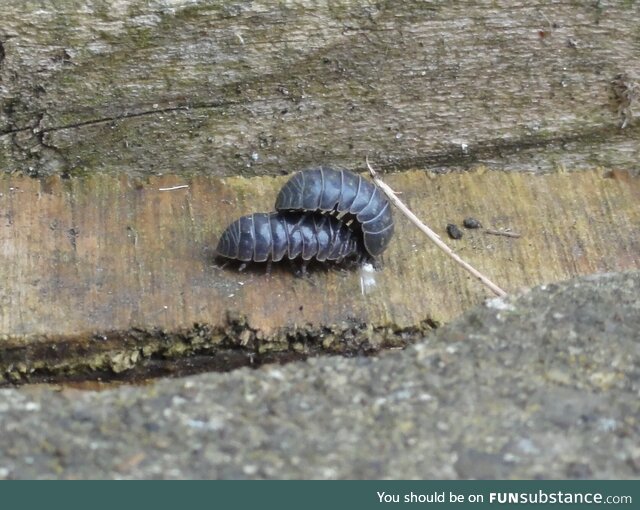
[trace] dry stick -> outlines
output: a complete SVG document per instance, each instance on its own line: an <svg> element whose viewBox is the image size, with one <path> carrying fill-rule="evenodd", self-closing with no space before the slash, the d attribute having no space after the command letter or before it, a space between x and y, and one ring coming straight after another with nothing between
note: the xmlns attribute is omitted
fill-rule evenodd
<svg viewBox="0 0 640 510"><path fill-rule="evenodd" d="M486 286L490 288L495 294L501 297L506 296L506 292L462 259L456 254L441 240L439 236L417 218L397 196L395 192L377 176L377 174L373 169L370 164L367 156L366 163L371 175L376 185L385 193L395 206L409 218L427 237L456 262L478 279Z"/></svg>

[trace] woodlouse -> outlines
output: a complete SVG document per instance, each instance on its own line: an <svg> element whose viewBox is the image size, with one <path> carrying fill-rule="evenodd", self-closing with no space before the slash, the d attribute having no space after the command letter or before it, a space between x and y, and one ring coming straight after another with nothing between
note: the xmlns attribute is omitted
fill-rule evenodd
<svg viewBox="0 0 640 510"><path fill-rule="evenodd" d="M333 261L340 262L348 258L360 258L361 249L357 235L338 219L330 216L314 213L270 212L272 213L256 213L243 216L229 225L220 238L216 251L219 256L246 262L281 261L285 256L291 260L300 257L306 262L314 258L319 261Z"/></svg>
<svg viewBox="0 0 640 510"><path fill-rule="evenodd" d="M338 170L323 166L298 172L287 181L277 196L275 208L280 211L313 211L328 212L347 222L353 220L351 225L361 232L363 247L370 256L375 257L384 251L389 243L394 231L394 225L390 204L382 192L372 183L358 175L346 170Z"/></svg>

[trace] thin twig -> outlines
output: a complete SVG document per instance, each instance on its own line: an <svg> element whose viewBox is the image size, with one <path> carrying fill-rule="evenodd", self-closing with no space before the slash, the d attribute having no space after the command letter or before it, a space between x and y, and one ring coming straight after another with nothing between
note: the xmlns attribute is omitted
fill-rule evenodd
<svg viewBox="0 0 640 510"><path fill-rule="evenodd" d="M172 191L180 189L189 188L189 185L185 185L187 184L183 185L179 185L171 187L162 188L158 188L159 191Z"/></svg>
<svg viewBox="0 0 640 510"><path fill-rule="evenodd" d="M507 293L478 271L469 264L463 260L456 254L441 240L439 236L417 218L408 208L396 195L391 188L382 181L371 166L367 156L366 163L371 175L376 185L386 194L393 204L411 220L427 237L456 262L478 279L486 286L492 290L495 294L501 297L507 295Z"/></svg>
<svg viewBox="0 0 640 510"><path fill-rule="evenodd" d="M515 238L520 238L521 234L513 232L507 231L498 230L490 229L484 229L484 232L487 234L510 237Z"/></svg>

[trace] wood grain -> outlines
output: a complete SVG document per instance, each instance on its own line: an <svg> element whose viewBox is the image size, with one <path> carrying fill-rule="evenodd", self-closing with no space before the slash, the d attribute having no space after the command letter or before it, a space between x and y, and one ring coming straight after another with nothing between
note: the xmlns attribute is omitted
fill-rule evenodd
<svg viewBox="0 0 640 510"><path fill-rule="evenodd" d="M412 1L402 2L213 2L124 0L117 3L64 1L14 2L0 0L0 171L37 175L81 175L99 172L137 176L158 174L279 175L321 161L360 170L365 155L373 155L382 171L427 167L443 171L480 166L517 171L549 171L601 166L637 171L640 127L632 111L638 111L639 2L507 1L482 0L460 3Z"/></svg>
<svg viewBox="0 0 640 510"><path fill-rule="evenodd" d="M156 355L175 357L201 350L228 353L244 345L251 353L373 350L405 343L402 331L421 331L449 320L492 295L425 240L419 232L397 213L397 233L384 257L384 268L375 274L376 286L368 293L362 294L359 271L317 270L308 278L296 278L287 264L277 266L269 276L261 266L247 272L218 267L212 256L218 235L231 220L249 212L271 210L283 178L152 177L144 180L98 175L79 179L6 177L0 180L0 281L0 369L7 374L37 370L107 369L121 371ZM509 292L582 274L640 268L640 207L640 179L623 172L590 171L541 175L481 171L440 175L415 170L386 176L387 183L402 194L403 200L445 239L445 225L473 215L486 227L520 232L521 238L488 235L479 230L465 230L461 241L447 241L462 256ZM189 187L167 192L158 189L184 184Z"/></svg>
<svg viewBox="0 0 640 510"><path fill-rule="evenodd" d="M123 372L167 359L214 360L217 368L320 352L356 353L401 346L489 296L482 287L430 245L402 217L372 291L363 295L358 271L317 270L307 279L294 278L290 267L280 266L267 276L260 267L242 273L218 267L211 256L218 236L229 221L249 212L270 210L285 173L324 162L362 171L366 155L422 219L444 236L446 224L474 215L488 228L518 231L519 239L466 230L462 240L450 243L464 257L508 291L587 273L638 268L640 124L637 118L640 84L639 4L635 2L509 2L482 0L462 3L422 2L214 2L125 0L0 2L0 333L0 378L16 381L75 374ZM164 192L159 189L184 184L189 187Z"/></svg>

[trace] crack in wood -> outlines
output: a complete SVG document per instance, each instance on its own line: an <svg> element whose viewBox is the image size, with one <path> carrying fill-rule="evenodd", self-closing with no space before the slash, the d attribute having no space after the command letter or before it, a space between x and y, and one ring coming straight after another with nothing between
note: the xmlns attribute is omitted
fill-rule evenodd
<svg viewBox="0 0 640 510"><path fill-rule="evenodd" d="M452 148L426 155L396 159L385 163L383 157L379 163L381 171L404 170L417 167L466 165L486 159L508 155L532 149L542 149L556 145L585 141L605 143L616 135L630 140L637 137L640 126L626 126L625 131L606 125L584 131L562 134L549 138L534 136L508 140L500 139L488 140L480 144L467 146L463 148ZM159 114L200 109L212 109L228 106L239 106L240 102L233 102L213 101L215 102L178 106L130 113L56 126L40 128L44 114L39 114L39 121L34 125L23 128L16 128L0 133L0 137L7 135L13 135L31 130L41 146L52 150L65 160L63 152L53 145L45 143L44 134L70 129L74 129L106 123ZM21 150L25 149L14 140L14 144Z"/></svg>
<svg viewBox="0 0 640 510"><path fill-rule="evenodd" d="M36 124L18 128L14 128L0 132L0 137L26 131L33 130L35 135L46 133L95 125L151 115L164 114L179 111L186 111L200 109L213 109L225 106L229 106L238 105L238 102L231 102L216 101L208 103L182 105L173 107L161 108L130 113L124 113L120 115L105 117L56 126L37 128L45 114L41 112L39 115L40 119Z"/></svg>
<svg viewBox="0 0 640 510"><path fill-rule="evenodd" d="M476 145L469 145L462 148L454 148L426 155L405 157L385 163L383 154L377 163L384 172L392 168L399 171L415 168L427 167L460 166L481 162L487 159L499 157L503 158L509 155L533 149L544 149L550 147L572 143L589 142L606 143L616 136L635 141L640 133L640 126L622 131L616 127L608 126L599 126L589 130L564 134L560 133L552 138L546 138L534 136L508 140L500 139L488 140Z"/></svg>
<svg viewBox="0 0 640 510"><path fill-rule="evenodd" d="M49 338L45 341L21 342L13 346L4 345L0 352L0 387L19 384L44 382L51 383L99 380L104 382L115 381L137 382L159 377L178 376L211 371L224 372L248 366L254 368L271 363L284 363L323 355L372 356L387 348L403 348L437 328L439 324L427 318L414 326L401 328L393 326L369 325L354 320L339 326L328 326L297 328L283 328L267 336L250 326L244 317L229 316L226 325L195 324L183 330L167 331L155 328L133 328L127 331L98 332L74 337Z"/></svg>

